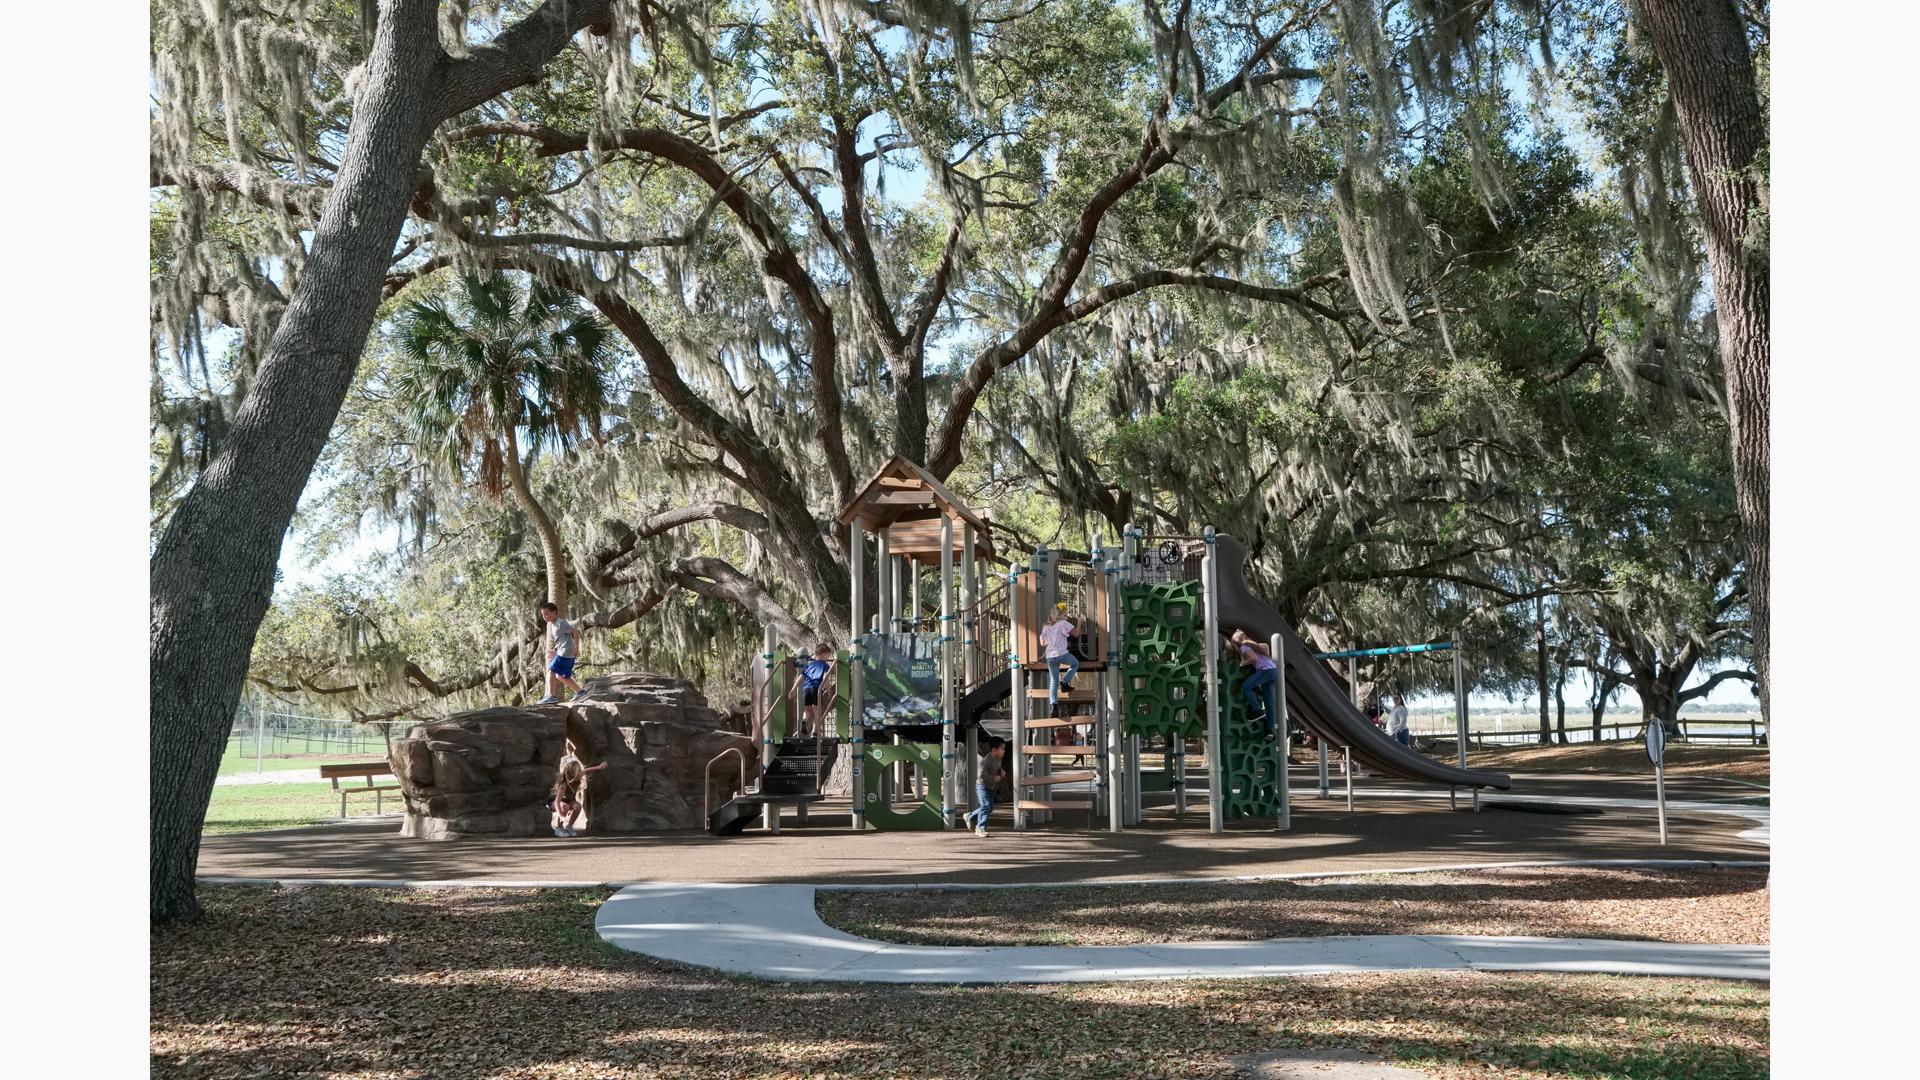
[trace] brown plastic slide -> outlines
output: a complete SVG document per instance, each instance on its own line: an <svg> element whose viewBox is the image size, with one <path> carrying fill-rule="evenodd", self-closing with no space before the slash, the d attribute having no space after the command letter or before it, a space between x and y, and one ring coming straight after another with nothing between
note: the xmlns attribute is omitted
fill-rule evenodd
<svg viewBox="0 0 1920 1080"><path fill-rule="evenodd" d="M1383 775L1452 786L1509 789L1512 784L1507 774L1445 765L1400 745L1375 726L1351 702L1347 693L1277 611L1251 594L1243 580L1244 547L1230 536L1216 535L1215 550L1220 589L1220 631L1225 634L1240 629L1264 645L1276 632L1282 636L1286 662L1285 681L1290 724L1303 726L1331 746L1350 748L1353 761Z"/></svg>

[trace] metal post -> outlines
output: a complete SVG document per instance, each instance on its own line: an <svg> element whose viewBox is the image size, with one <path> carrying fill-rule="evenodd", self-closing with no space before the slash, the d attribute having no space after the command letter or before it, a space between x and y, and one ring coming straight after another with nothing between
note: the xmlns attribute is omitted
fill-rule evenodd
<svg viewBox="0 0 1920 1080"><path fill-rule="evenodd" d="M864 637L861 632L865 625L864 581L865 531L859 520L850 524L849 542L851 581L850 624L853 636L850 649L848 734L850 738L851 768L850 817L851 828L856 831L864 830L863 785L864 732Z"/></svg>
<svg viewBox="0 0 1920 1080"><path fill-rule="evenodd" d="M1324 737L1316 734L1315 738L1318 760L1318 798L1330 798L1329 762L1327 746Z"/></svg>
<svg viewBox="0 0 1920 1080"><path fill-rule="evenodd" d="M939 667L942 692L942 819L946 828L953 829L956 800L954 796L957 767L955 714L957 706L952 659L954 619L952 600L954 569L952 544L953 536L952 519L943 510L941 522L941 555L939 569L940 644Z"/></svg>
<svg viewBox="0 0 1920 1080"><path fill-rule="evenodd" d="M764 786L764 775L773 758L772 719L775 703L774 694L775 656L778 643L775 630L770 626L763 631L763 660L765 664L766 676L763 704L758 720L759 756ZM769 802L762 805L762 827L771 832L778 833L780 813L777 804Z"/></svg>
<svg viewBox="0 0 1920 1080"><path fill-rule="evenodd" d="M1290 784L1288 772L1290 761L1290 733L1286 689L1287 669L1283 634L1276 633L1270 636L1270 651L1276 664L1275 700L1273 705L1275 722L1278 811L1277 829L1290 830Z"/></svg>
<svg viewBox="0 0 1920 1080"><path fill-rule="evenodd" d="M1143 817L1143 799L1140 760L1141 742L1139 734L1124 737L1123 752L1125 756L1127 807L1124 825L1137 825Z"/></svg>
<svg viewBox="0 0 1920 1080"><path fill-rule="evenodd" d="M978 670L976 651L979 617L974 550L977 541L974 527L970 522L964 524L962 532L964 547L961 560L961 604L963 612L963 634L962 662L964 686L972 688L983 674Z"/></svg>
<svg viewBox="0 0 1920 1080"><path fill-rule="evenodd" d="M1664 787L1664 763L1658 761L1655 765L1656 777L1656 790L1659 831L1659 842L1664 847L1668 842Z"/></svg>
<svg viewBox="0 0 1920 1080"><path fill-rule="evenodd" d="M1126 787L1126 772L1122 747L1123 707L1125 688L1122 680L1119 621L1120 602L1119 591L1124 563L1116 564L1109 562L1105 569L1107 610L1103 613L1106 619L1107 677L1103 684L1107 701L1104 756L1109 790L1107 810L1109 831L1118 832L1124 827L1124 802Z"/></svg>
<svg viewBox="0 0 1920 1080"><path fill-rule="evenodd" d="M1354 781L1351 754L1351 747L1343 747L1343 765L1346 775L1346 808L1350 813L1354 808Z"/></svg>
<svg viewBox="0 0 1920 1080"><path fill-rule="evenodd" d="M1023 782L1026 772L1026 734L1027 682L1020 655L1020 605L1016 596L1020 568L1017 563L1009 567L1007 582L1009 602L1009 648L1008 655L1012 728L1008 757L1012 759L1012 784L1013 822L1016 832L1027 827L1026 811L1020 807L1024 796Z"/></svg>
<svg viewBox="0 0 1920 1080"><path fill-rule="evenodd" d="M1202 532L1207 552L1202 561L1202 592L1204 605L1205 647L1205 695L1207 746L1206 759L1209 788L1209 832L1217 834L1224 831L1225 783L1223 744L1221 728L1219 659L1220 639L1219 606L1214 526L1206 526Z"/></svg>
<svg viewBox="0 0 1920 1080"><path fill-rule="evenodd" d="M1451 652L1452 670L1456 702L1456 722L1457 766L1463 770L1467 767L1468 722L1466 708L1464 686L1464 673L1460 645L1460 634L1456 631L1452 636L1453 648Z"/></svg>
<svg viewBox="0 0 1920 1080"><path fill-rule="evenodd" d="M893 560L890 550L890 537L884 529L877 534L876 559L876 569L877 585L874 609L879 619L882 632L892 632L894 611L893 607L894 585ZM856 627L865 625L857 622Z"/></svg>
<svg viewBox="0 0 1920 1080"><path fill-rule="evenodd" d="M265 701L259 701L256 705L256 769L258 774L264 775L264 742L266 711Z"/></svg>

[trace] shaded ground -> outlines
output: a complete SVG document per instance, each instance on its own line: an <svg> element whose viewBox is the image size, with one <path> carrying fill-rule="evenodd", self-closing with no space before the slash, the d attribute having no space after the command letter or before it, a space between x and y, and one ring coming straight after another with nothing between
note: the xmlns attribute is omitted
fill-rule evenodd
<svg viewBox="0 0 1920 1080"><path fill-rule="evenodd" d="M1280 882L991 890L820 892L815 905L827 924L860 936L918 945L1117 945L1355 934L1461 934L1610 938L1722 944L1769 944L1769 880L1765 869L1663 870L1588 868L1540 868Z"/></svg>
<svg viewBox="0 0 1920 1080"><path fill-rule="evenodd" d="M209 915L200 925L151 934L151 1040L154 1076L209 1078L322 1073L331 1077L790 1077L1229 1077L1229 1057L1284 1045L1348 1046L1447 1078L1683 1076L1720 1080L1768 1075L1768 990L1763 985L1697 980L1450 973L1203 982L963 988L754 983L654 964L598 942L591 921L604 890L566 891L206 888L200 891Z"/></svg>
<svg viewBox="0 0 1920 1080"><path fill-rule="evenodd" d="M1517 746L1468 750L1469 766L1515 772L1554 772L1644 774L1650 778L1652 771L1643 743L1635 740L1594 744L1572 744L1565 746ZM1766 783L1770 775L1770 750L1766 747L1711 743L1681 743L1675 740L1666 746L1665 765L1669 781L1678 776L1719 776ZM1451 761L1452 740L1441 740L1432 755Z"/></svg>
<svg viewBox="0 0 1920 1080"><path fill-rule="evenodd" d="M198 868L202 876L562 882L703 881L886 883L1107 881L1353 871L1543 859L1659 859L1766 860L1767 847L1735 837L1753 822L1710 814L1670 812L1670 845L1658 845L1653 810L1614 810L1580 816L1490 811L1448 810L1446 798L1366 797L1348 813L1337 780L1333 799L1299 791L1291 833L1276 833L1267 822L1237 823L1223 837L1207 834L1203 806L1177 825L1165 808L1152 810L1143 826L1118 834L1087 831L1084 811L1062 810L1051 827L1015 834L1004 810L997 811L987 839L960 832L849 832L844 812L815 814L815 829L786 828L778 837L757 831L727 839L696 832L611 836L499 838L436 842L401 838L395 820L205 838ZM1515 781L1516 793L1650 797L1652 785L1630 778ZM1751 788L1678 779L1669 785L1672 800L1751 796ZM1395 782L1361 779L1362 793Z"/></svg>

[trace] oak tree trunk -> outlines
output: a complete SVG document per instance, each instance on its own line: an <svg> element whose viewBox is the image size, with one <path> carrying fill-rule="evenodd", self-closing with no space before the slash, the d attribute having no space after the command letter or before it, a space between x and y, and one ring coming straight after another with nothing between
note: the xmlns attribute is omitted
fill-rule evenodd
<svg viewBox="0 0 1920 1080"><path fill-rule="evenodd" d="M568 614L568 590L565 551L553 520L533 495L521 460L515 430L510 424L505 433L506 450L505 463L509 484L517 502L528 518L541 544L547 579L547 599L558 607L562 617Z"/></svg>
<svg viewBox="0 0 1920 1080"><path fill-rule="evenodd" d="M433 0L390 0L381 7L341 166L314 233L306 266L266 350L258 375L218 453L174 513L150 560L150 906L154 921L185 920L199 913L193 890L202 823L257 631L271 597L280 548L300 495L351 383L380 298L382 282L412 195L416 168L430 127L429 108L439 49Z"/></svg>
<svg viewBox="0 0 1920 1080"><path fill-rule="evenodd" d="M1768 147L1767 120L1761 108L1744 23L1732 0L1639 0L1643 19L1669 83L1703 229L1712 274L1729 413L1735 484L1745 545L1754 655L1763 718L1767 715L1769 695L1769 530L1770 296L1768 255L1762 228L1768 205L1767 182L1756 160Z"/></svg>

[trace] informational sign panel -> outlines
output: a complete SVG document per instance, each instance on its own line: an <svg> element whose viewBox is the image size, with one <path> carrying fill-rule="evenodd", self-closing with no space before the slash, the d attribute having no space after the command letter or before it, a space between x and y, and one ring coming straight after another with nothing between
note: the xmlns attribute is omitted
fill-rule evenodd
<svg viewBox="0 0 1920 1080"><path fill-rule="evenodd" d="M867 726L888 726L938 723L940 719L941 688L939 678L940 634L891 633L864 635L865 667L863 720Z"/></svg>
<svg viewBox="0 0 1920 1080"><path fill-rule="evenodd" d="M1647 752L1651 763L1656 766L1662 765L1664 758L1664 751L1666 743L1666 735L1663 723L1656 721L1646 725L1646 742Z"/></svg>

